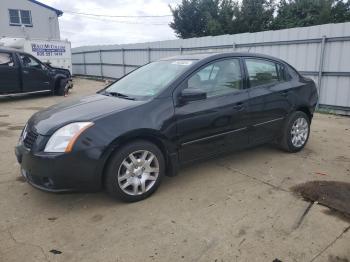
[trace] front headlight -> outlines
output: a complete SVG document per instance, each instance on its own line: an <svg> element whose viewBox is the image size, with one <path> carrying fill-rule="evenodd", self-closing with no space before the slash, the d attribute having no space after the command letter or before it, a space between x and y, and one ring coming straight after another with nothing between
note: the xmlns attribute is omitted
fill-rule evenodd
<svg viewBox="0 0 350 262"><path fill-rule="evenodd" d="M93 125L95 123L89 122L75 122L77 123L72 123L65 126L57 130L50 138L45 147L44 152L70 152L72 149L75 142L81 133L85 130Z"/></svg>

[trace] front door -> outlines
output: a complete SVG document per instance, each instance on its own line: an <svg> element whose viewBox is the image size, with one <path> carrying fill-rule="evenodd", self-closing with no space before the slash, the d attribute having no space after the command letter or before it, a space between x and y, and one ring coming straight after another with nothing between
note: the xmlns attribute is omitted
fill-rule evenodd
<svg viewBox="0 0 350 262"><path fill-rule="evenodd" d="M260 144L271 140L275 138L279 135L286 116L292 106L288 98L291 85L287 80L286 72L285 72L283 64L269 60L257 58L246 58L245 62L247 73L249 80L249 117L251 120L250 144Z"/></svg>
<svg viewBox="0 0 350 262"><path fill-rule="evenodd" d="M30 55L24 54L20 54L20 58L22 65L23 92L46 91L51 90L49 73L45 65L44 65L37 59Z"/></svg>
<svg viewBox="0 0 350 262"><path fill-rule="evenodd" d="M21 86L19 70L18 64L15 63L12 53L6 52L0 52L0 94L13 93L17 93L21 91Z"/></svg>
<svg viewBox="0 0 350 262"><path fill-rule="evenodd" d="M185 88L205 91L207 95L207 99L189 102L185 104L176 103L175 113L177 129L180 162L187 162L207 156L213 155L227 150L240 148L246 146L248 142L246 113L247 109L248 93L246 89L243 89L243 74L240 59L236 58L231 58L213 62L203 67L189 77L180 88Z"/></svg>

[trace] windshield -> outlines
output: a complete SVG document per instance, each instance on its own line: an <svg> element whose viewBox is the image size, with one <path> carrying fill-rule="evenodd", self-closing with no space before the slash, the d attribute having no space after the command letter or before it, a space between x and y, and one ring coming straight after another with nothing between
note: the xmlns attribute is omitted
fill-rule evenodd
<svg viewBox="0 0 350 262"><path fill-rule="evenodd" d="M191 60L171 60L169 61L163 61L153 62L137 69L118 81L114 83L105 90L105 93L113 95L124 98L147 98L152 97L158 94L173 80L178 76L195 61Z"/></svg>

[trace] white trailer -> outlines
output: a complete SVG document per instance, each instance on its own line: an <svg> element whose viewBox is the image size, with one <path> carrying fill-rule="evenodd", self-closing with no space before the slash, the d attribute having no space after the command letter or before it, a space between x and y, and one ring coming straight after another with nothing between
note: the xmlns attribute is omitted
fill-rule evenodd
<svg viewBox="0 0 350 262"><path fill-rule="evenodd" d="M5 37L0 39L0 47L2 46L16 49L30 54L37 58L41 61L45 63L50 63L50 65L54 67L68 69L72 73L71 45L70 41L54 40L28 39L22 38L13 38Z"/></svg>

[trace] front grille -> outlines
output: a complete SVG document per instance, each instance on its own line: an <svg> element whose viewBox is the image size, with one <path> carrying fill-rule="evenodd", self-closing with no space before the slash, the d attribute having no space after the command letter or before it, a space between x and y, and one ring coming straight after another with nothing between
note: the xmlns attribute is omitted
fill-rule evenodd
<svg viewBox="0 0 350 262"><path fill-rule="evenodd" d="M31 149L36 140L38 136L38 134L31 130L28 130L26 135L23 141L24 146L29 149Z"/></svg>

